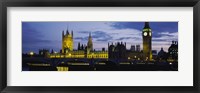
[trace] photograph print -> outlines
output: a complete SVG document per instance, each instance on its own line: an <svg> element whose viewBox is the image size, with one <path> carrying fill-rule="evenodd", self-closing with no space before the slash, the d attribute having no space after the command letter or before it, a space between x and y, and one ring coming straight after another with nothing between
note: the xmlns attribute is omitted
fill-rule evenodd
<svg viewBox="0 0 200 93"><path fill-rule="evenodd" d="M22 71L178 71L178 22L143 22L123 21L119 22L105 21L81 21L61 22L63 21L37 22L33 21L33 22L24 21L22 24Z"/></svg>

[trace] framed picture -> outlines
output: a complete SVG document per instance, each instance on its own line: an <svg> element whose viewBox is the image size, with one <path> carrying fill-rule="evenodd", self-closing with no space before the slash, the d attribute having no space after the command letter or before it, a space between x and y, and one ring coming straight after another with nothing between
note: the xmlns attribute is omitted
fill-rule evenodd
<svg viewBox="0 0 200 93"><path fill-rule="evenodd" d="M144 93L151 92L166 92L179 93L183 92L188 93L199 93L199 62L198 52L199 40L198 36L199 24L199 13L200 5L199 0L175 0L171 1L145 0L137 0L95 1L89 0L85 1L73 0L69 0L29 1L19 0L13 1L9 0L1 2L1 34L1 60L0 65L2 69L0 71L1 75L1 92L59 92L112 92L116 91L121 92L140 92Z"/></svg>

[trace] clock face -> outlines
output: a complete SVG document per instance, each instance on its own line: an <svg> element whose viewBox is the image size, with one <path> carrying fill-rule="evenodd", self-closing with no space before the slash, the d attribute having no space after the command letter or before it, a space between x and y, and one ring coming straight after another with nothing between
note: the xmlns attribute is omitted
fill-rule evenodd
<svg viewBox="0 0 200 93"><path fill-rule="evenodd" d="M151 32L149 32L150 37L151 36Z"/></svg>
<svg viewBox="0 0 200 93"><path fill-rule="evenodd" d="M144 32L143 35L146 36L147 36L147 32Z"/></svg>

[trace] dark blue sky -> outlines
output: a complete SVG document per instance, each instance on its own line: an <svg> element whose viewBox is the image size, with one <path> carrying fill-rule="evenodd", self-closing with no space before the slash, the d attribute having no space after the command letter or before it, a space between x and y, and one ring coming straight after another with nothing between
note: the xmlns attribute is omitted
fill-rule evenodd
<svg viewBox="0 0 200 93"><path fill-rule="evenodd" d="M87 42L88 36L90 32L92 33L93 43L94 48L98 50L104 47L107 49L107 43L110 42L126 42L127 44L127 49L130 49L130 46L133 45L140 44L142 50L142 30L144 26L144 22L22 22L22 41L23 53L26 53L32 51L38 53L38 50L43 48L48 49L53 49L58 52L61 48L62 43L61 42L62 38L61 38L63 29L65 31L69 28L69 31L73 30L74 32L74 49L77 49L78 42L80 42L83 44L87 44ZM159 51L162 46L166 52L167 50L170 45L172 40L178 40L178 22L150 22L150 26L152 30L153 34L152 35L152 48Z"/></svg>

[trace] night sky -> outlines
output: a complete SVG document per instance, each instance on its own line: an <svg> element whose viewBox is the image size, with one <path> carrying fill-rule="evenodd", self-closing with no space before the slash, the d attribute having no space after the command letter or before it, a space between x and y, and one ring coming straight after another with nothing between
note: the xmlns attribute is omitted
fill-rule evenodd
<svg viewBox="0 0 200 93"><path fill-rule="evenodd" d="M66 34L67 27L70 32L70 34L73 29L74 35L74 49L77 49L78 43L79 42L81 42L81 44L87 44L88 36L90 32L92 36L94 49L99 50L103 48L103 47L107 49L108 43L109 42L113 42L114 43L119 41L120 42L126 42L127 46L127 49L130 49L130 46L133 45L139 44L142 50L142 30L144 26L144 22L22 22L22 41L23 53L27 53L28 52L33 51L37 53L39 49L50 49L48 50L54 49L55 51L59 51L62 47L62 41L61 43L62 37L62 30L63 32L64 30ZM178 22L149 22L150 26L152 30L152 50L156 50L159 52L161 48L162 46L167 53L168 49L171 44L171 41L174 40L178 41Z"/></svg>

